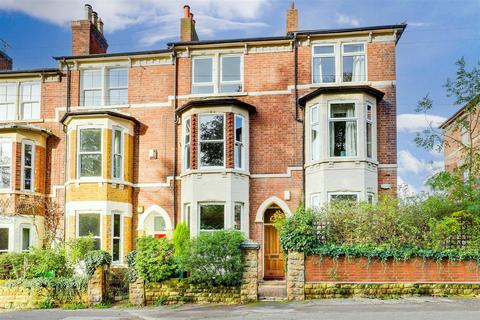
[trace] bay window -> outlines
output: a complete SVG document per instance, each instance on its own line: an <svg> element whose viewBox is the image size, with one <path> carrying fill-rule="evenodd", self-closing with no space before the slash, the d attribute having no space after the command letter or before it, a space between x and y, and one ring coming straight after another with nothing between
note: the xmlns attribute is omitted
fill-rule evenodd
<svg viewBox="0 0 480 320"><path fill-rule="evenodd" d="M310 148L311 160L319 160L320 154L320 143L319 120L319 109L318 105L316 105L310 108Z"/></svg>
<svg viewBox="0 0 480 320"><path fill-rule="evenodd" d="M84 106L120 105L128 103L128 69L124 68L103 68L105 69L83 70L81 74L81 104Z"/></svg>
<svg viewBox="0 0 480 320"><path fill-rule="evenodd" d="M191 140L191 118L187 118L185 121L184 128L184 148L183 155L184 163L184 167L186 170L190 169L191 149L191 144L190 146Z"/></svg>
<svg viewBox="0 0 480 320"><path fill-rule="evenodd" d="M320 194L318 193L314 193L310 195L310 205L312 209L318 209L320 207L320 203L321 199L320 198Z"/></svg>
<svg viewBox="0 0 480 320"><path fill-rule="evenodd" d="M8 252L9 248L9 228L5 227L0 227L0 253L3 253Z"/></svg>
<svg viewBox="0 0 480 320"><path fill-rule="evenodd" d="M82 237L91 236L94 241L94 250L101 250L101 235L100 230L101 224L100 220L101 218L100 214L96 213L79 213L78 216L78 223L77 236Z"/></svg>
<svg viewBox="0 0 480 320"><path fill-rule="evenodd" d="M234 229L237 230L242 230L242 220L243 212L243 204L241 203L235 203L234 208Z"/></svg>
<svg viewBox="0 0 480 320"><path fill-rule="evenodd" d="M220 230L225 228L225 208L223 204L200 204L199 206L200 218L199 216L200 227L200 231L211 231Z"/></svg>
<svg viewBox="0 0 480 320"><path fill-rule="evenodd" d="M375 194L370 192L368 193L367 194L367 203L372 205L375 204Z"/></svg>
<svg viewBox="0 0 480 320"><path fill-rule="evenodd" d="M123 129L114 128L113 131L112 154L113 152L112 159L113 163L112 164L112 174L114 179L121 179L123 174Z"/></svg>
<svg viewBox="0 0 480 320"><path fill-rule="evenodd" d="M23 120L40 119L40 87L39 83L23 83L20 85L21 91L21 119Z"/></svg>
<svg viewBox="0 0 480 320"><path fill-rule="evenodd" d="M33 82L21 82L20 84L14 83L10 83L0 84L0 120L31 120L40 119L40 84L37 80Z"/></svg>
<svg viewBox="0 0 480 320"><path fill-rule="evenodd" d="M34 172L35 146L32 141L23 141L22 144L22 190L27 191L34 191Z"/></svg>
<svg viewBox="0 0 480 320"><path fill-rule="evenodd" d="M372 158L373 154L372 147L372 143L373 117L373 107L369 104L367 104L366 109L366 152L367 158Z"/></svg>
<svg viewBox="0 0 480 320"><path fill-rule="evenodd" d="M115 262L120 262L121 258L121 252L122 252L121 248L122 228L122 215L119 213L113 213L112 234L112 261Z"/></svg>
<svg viewBox="0 0 480 320"><path fill-rule="evenodd" d="M243 67L242 56L233 54L223 55L216 54L211 56L197 56L192 59L192 94L205 94L224 93L243 92Z"/></svg>
<svg viewBox="0 0 480 320"><path fill-rule="evenodd" d="M12 145L10 139L0 139L0 189L5 188L10 188L11 175L12 155Z"/></svg>
<svg viewBox="0 0 480 320"><path fill-rule="evenodd" d="M366 80L365 59L365 45L362 43L357 43L355 44L343 44L342 49L342 60L343 82L357 82Z"/></svg>
<svg viewBox="0 0 480 320"><path fill-rule="evenodd" d="M335 56L335 45L314 45L313 48L313 83L331 83L336 81L336 76L335 63L336 65Z"/></svg>
<svg viewBox="0 0 480 320"><path fill-rule="evenodd" d="M79 167L78 171L79 177L101 177L102 171L102 128L81 128L78 141L78 159Z"/></svg>
<svg viewBox="0 0 480 320"><path fill-rule="evenodd" d="M21 234L22 238L22 251L28 251L32 245L31 228L29 227L22 227L21 230L22 230Z"/></svg>
<svg viewBox="0 0 480 320"><path fill-rule="evenodd" d="M239 169L243 169L244 167L244 161L245 156L244 155L244 129L244 119L243 117L239 115L235 115L235 126L234 130L235 134L234 140L235 139L234 155L235 163L235 168Z"/></svg>
<svg viewBox="0 0 480 320"><path fill-rule="evenodd" d="M357 154L357 121L354 103L332 103L330 106L329 119L330 157L355 157Z"/></svg>
<svg viewBox="0 0 480 320"><path fill-rule="evenodd" d="M199 159L200 163L200 167L224 167L224 115L212 114L200 114L199 139L199 143L200 155Z"/></svg>

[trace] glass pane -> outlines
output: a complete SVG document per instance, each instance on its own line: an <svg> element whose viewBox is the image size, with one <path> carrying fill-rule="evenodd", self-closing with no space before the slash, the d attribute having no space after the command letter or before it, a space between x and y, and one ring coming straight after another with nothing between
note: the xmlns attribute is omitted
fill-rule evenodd
<svg viewBox="0 0 480 320"><path fill-rule="evenodd" d="M362 55L358 55L354 56L347 56L343 57L343 81L348 82L365 81L365 57Z"/></svg>
<svg viewBox="0 0 480 320"><path fill-rule="evenodd" d="M80 132L80 151L85 152L93 152L100 151L101 149L101 129L81 129Z"/></svg>
<svg viewBox="0 0 480 320"><path fill-rule="evenodd" d="M372 120L372 106L368 105L367 106L367 118L368 120Z"/></svg>
<svg viewBox="0 0 480 320"><path fill-rule="evenodd" d="M311 116L310 123L317 123L318 121L318 107L312 107L311 110L311 114L310 112Z"/></svg>
<svg viewBox="0 0 480 320"><path fill-rule="evenodd" d="M224 132L224 119L223 115L201 115L200 118L200 139L204 141L207 140L222 140Z"/></svg>
<svg viewBox="0 0 480 320"><path fill-rule="evenodd" d="M356 156L356 142L357 138L356 129L356 121L337 121L330 123L330 156L344 157L345 156Z"/></svg>
<svg viewBox="0 0 480 320"><path fill-rule="evenodd" d="M80 156L80 162L81 168L80 173L81 177L96 177L101 176L101 154L83 154L81 155Z"/></svg>
<svg viewBox="0 0 480 320"><path fill-rule="evenodd" d="M121 215L119 214L114 214L113 217L114 218L113 225L113 237L120 237L121 231Z"/></svg>
<svg viewBox="0 0 480 320"><path fill-rule="evenodd" d="M313 78L315 83L328 83L335 82L335 57L315 57L313 60L313 65L314 63L313 70L314 74Z"/></svg>
<svg viewBox="0 0 480 320"><path fill-rule="evenodd" d="M126 69L110 69L109 72L109 87L112 88L127 87L128 85L128 70Z"/></svg>
<svg viewBox="0 0 480 320"><path fill-rule="evenodd" d="M314 54L333 54L334 52L334 47L333 45L330 45L326 46L315 46L314 49Z"/></svg>
<svg viewBox="0 0 480 320"><path fill-rule="evenodd" d="M224 144L223 142L212 142L208 143L204 142L200 144L200 154L201 166L223 166Z"/></svg>
<svg viewBox="0 0 480 320"><path fill-rule="evenodd" d="M314 125L311 129L311 159L314 160L318 160L319 158L320 149L319 146L319 129L318 125Z"/></svg>
<svg viewBox="0 0 480 320"><path fill-rule="evenodd" d="M155 216L154 219L154 231L157 232L162 232L166 230L166 224L164 218L161 216Z"/></svg>
<svg viewBox="0 0 480 320"><path fill-rule="evenodd" d="M220 87L220 91L221 93L232 92L242 92L243 88L241 83L236 83L238 84L221 84Z"/></svg>
<svg viewBox="0 0 480 320"><path fill-rule="evenodd" d="M22 228L22 250L28 250L30 247L30 229L28 228Z"/></svg>
<svg viewBox="0 0 480 320"><path fill-rule="evenodd" d="M372 157L372 125L371 123L367 123L366 129L367 149L367 157L370 158Z"/></svg>
<svg viewBox="0 0 480 320"><path fill-rule="evenodd" d="M23 103L22 106L21 115L23 120L35 119L39 119L40 117L40 104L37 102L34 102L30 103Z"/></svg>
<svg viewBox="0 0 480 320"><path fill-rule="evenodd" d="M12 146L10 142L8 141L4 141L0 142L0 165L7 165L9 166L11 162L12 148Z"/></svg>
<svg viewBox="0 0 480 320"><path fill-rule="evenodd" d="M243 141L243 118L239 116L236 116L235 119L235 140L241 142Z"/></svg>
<svg viewBox="0 0 480 320"><path fill-rule="evenodd" d="M113 239L112 250L112 260L115 261L119 261L120 259L120 239Z"/></svg>
<svg viewBox="0 0 480 320"><path fill-rule="evenodd" d="M4 104L0 105L0 120L15 120L16 117L15 104L11 103L13 104Z"/></svg>
<svg viewBox="0 0 480 320"><path fill-rule="evenodd" d="M114 160L113 177L116 178L120 178L121 176L121 162L122 160L121 155L114 155Z"/></svg>
<svg viewBox="0 0 480 320"><path fill-rule="evenodd" d="M102 98L101 95L101 91L99 90L87 90L89 91L84 91L84 103L83 101L84 106L97 106L101 105Z"/></svg>
<svg viewBox="0 0 480 320"><path fill-rule="evenodd" d="M4 251L8 250L9 238L9 229L7 228L0 228L0 250Z"/></svg>
<svg viewBox="0 0 480 320"><path fill-rule="evenodd" d="M348 53L363 52L364 50L364 45L362 44L348 44L344 45L344 53Z"/></svg>
<svg viewBox="0 0 480 320"><path fill-rule="evenodd" d="M335 195L331 195L331 199L330 200L331 202L338 201L351 201L356 202L357 200L357 195L355 194L337 194Z"/></svg>
<svg viewBox="0 0 480 320"><path fill-rule="evenodd" d="M200 210L200 230L219 230L224 228L224 205L201 205Z"/></svg>
<svg viewBox="0 0 480 320"><path fill-rule="evenodd" d="M240 81L241 79L241 57L237 56L226 56L221 58L222 62L222 71L221 80L224 81Z"/></svg>
<svg viewBox="0 0 480 320"><path fill-rule="evenodd" d="M188 144L190 141L190 119L186 119L185 126L185 133L184 140L185 144Z"/></svg>
<svg viewBox="0 0 480 320"><path fill-rule="evenodd" d="M24 168L24 189L29 190L33 189L32 188L32 176L31 178L32 169L30 168Z"/></svg>
<svg viewBox="0 0 480 320"><path fill-rule="evenodd" d="M214 71L212 70L213 64L213 59L211 58L202 58L200 59L195 59L193 60L194 66L194 77L193 82L196 83L209 83L213 82L212 72Z"/></svg>
<svg viewBox="0 0 480 320"><path fill-rule="evenodd" d="M213 93L213 85L193 85L192 90L192 94L204 94Z"/></svg>
<svg viewBox="0 0 480 320"><path fill-rule="evenodd" d="M87 236L91 235L95 237L99 237L100 235L100 216L99 214L95 214L91 213L93 214L80 214L79 217L79 236Z"/></svg>
<svg viewBox="0 0 480 320"><path fill-rule="evenodd" d="M30 167L32 164L32 148L33 146L29 144L24 144L24 166L26 166Z"/></svg>
<svg viewBox="0 0 480 320"><path fill-rule="evenodd" d="M239 230L241 230L241 223L242 207L244 207L240 204L235 204L234 213L234 229Z"/></svg>
<svg viewBox="0 0 480 320"><path fill-rule="evenodd" d="M190 145L187 145L185 148L184 156L185 158L185 168L188 169L190 168L190 160L191 162L190 157L191 159L190 152Z"/></svg>
<svg viewBox="0 0 480 320"><path fill-rule="evenodd" d="M10 186L10 167L0 167L0 188L9 188Z"/></svg>
<svg viewBox="0 0 480 320"><path fill-rule="evenodd" d="M345 104L331 104L330 109L331 114L331 118L350 118L355 117L355 104L353 103L347 103Z"/></svg>
<svg viewBox="0 0 480 320"><path fill-rule="evenodd" d="M242 152L243 146L240 144L235 144L235 167L237 168L241 168L243 167Z"/></svg>
<svg viewBox="0 0 480 320"><path fill-rule="evenodd" d="M127 104L128 102L128 89L110 89L109 92L109 104L112 105Z"/></svg>
<svg viewBox="0 0 480 320"><path fill-rule="evenodd" d="M114 130L114 153L116 154L120 154L121 152L121 144L122 132L119 130Z"/></svg>
<svg viewBox="0 0 480 320"><path fill-rule="evenodd" d="M102 71L100 70L87 70L82 73L82 80L83 88L86 89L97 89L101 88Z"/></svg>
<svg viewBox="0 0 480 320"><path fill-rule="evenodd" d="M315 194L311 196L311 207L316 208L318 208L320 205L320 196L317 194Z"/></svg>

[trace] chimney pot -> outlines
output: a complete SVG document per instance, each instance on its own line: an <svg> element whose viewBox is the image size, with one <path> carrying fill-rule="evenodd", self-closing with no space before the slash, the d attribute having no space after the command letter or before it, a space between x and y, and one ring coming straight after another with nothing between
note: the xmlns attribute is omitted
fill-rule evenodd
<svg viewBox="0 0 480 320"><path fill-rule="evenodd" d="M85 20L87 20L91 21L92 19L92 6L88 4L85 4L84 8L85 16Z"/></svg>
<svg viewBox="0 0 480 320"><path fill-rule="evenodd" d="M103 28L104 24L101 18L99 18L98 23L98 24L97 28L100 33L103 34Z"/></svg>
<svg viewBox="0 0 480 320"><path fill-rule="evenodd" d="M94 26L96 27L98 22L98 13L94 11L92 13L92 17L93 17L91 21Z"/></svg>
<svg viewBox="0 0 480 320"><path fill-rule="evenodd" d="M185 5L184 8L184 17L186 18L190 17L190 7L189 5Z"/></svg>

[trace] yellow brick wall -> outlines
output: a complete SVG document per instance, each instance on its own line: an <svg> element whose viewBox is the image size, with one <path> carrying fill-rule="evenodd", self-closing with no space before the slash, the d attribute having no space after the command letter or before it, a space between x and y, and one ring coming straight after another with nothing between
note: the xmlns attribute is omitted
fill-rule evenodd
<svg viewBox="0 0 480 320"><path fill-rule="evenodd" d="M112 217L109 213L109 215L102 215L102 242L101 249L107 251L107 252L111 252L112 248Z"/></svg>
<svg viewBox="0 0 480 320"><path fill-rule="evenodd" d="M114 186L109 183L103 183L101 188L99 185L99 183L93 182L91 183L82 183L77 185L71 184L67 186L67 193L66 198L67 202L72 201L99 201L103 200L108 201L123 202L132 203L132 186L123 186L123 190L119 185Z"/></svg>
<svg viewBox="0 0 480 320"><path fill-rule="evenodd" d="M133 240L132 235L132 218L130 217L124 217L124 230L123 237L124 235L123 242L123 249L124 257L130 252L132 251ZM126 263L125 258L124 261Z"/></svg>

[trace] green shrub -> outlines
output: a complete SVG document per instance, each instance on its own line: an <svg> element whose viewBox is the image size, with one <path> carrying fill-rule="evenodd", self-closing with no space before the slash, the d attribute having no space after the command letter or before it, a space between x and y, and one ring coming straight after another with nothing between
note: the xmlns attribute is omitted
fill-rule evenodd
<svg viewBox="0 0 480 320"><path fill-rule="evenodd" d="M188 256L190 248L190 233L188 228L185 223L179 223L176 227L174 231L173 237L173 241L175 252L175 256L178 262L181 269L184 269L184 266L181 265L182 261L184 261L186 256Z"/></svg>
<svg viewBox="0 0 480 320"><path fill-rule="evenodd" d="M24 277L25 273L24 262L26 258L26 253L5 253L0 255L0 280L16 279Z"/></svg>
<svg viewBox="0 0 480 320"><path fill-rule="evenodd" d="M174 276L176 269L176 265L174 257L174 246L165 238L142 237L137 240L137 250L135 268L139 276L147 281L154 282L159 282Z"/></svg>
<svg viewBox="0 0 480 320"><path fill-rule="evenodd" d="M313 251L313 250L319 243L317 239L316 230L314 226L315 216L311 209L304 210L303 206L300 206L292 217L280 219L276 220L275 225L280 231L280 237L282 249L285 253L289 251L295 251L308 253Z"/></svg>
<svg viewBox="0 0 480 320"><path fill-rule="evenodd" d="M27 257L25 265L26 271L25 277L30 279L40 277L57 277L68 276L72 274L72 270L68 267L66 259L65 250L59 247L52 249L38 249L32 248L26 256Z"/></svg>
<svg viewBox="0 0 480 320"><path fill-rule="evenodd" d="M105 251L99 250L94 250L86 253L84 261L85 261L86 276L91 277L94 273L95 271L98 267L103 266L110 265L112 261L112 257L110 253Z"/></svg>
<svg viewBox="0 0 480 320"><path fill-rule="evenodd" d="M85 260L87 253L94 250L94 240L92 236L86 236L84 237L80 237L70 240L66 243L67 251L67 259L69 263L73 266L77 265L81 261Z"/></svg>
<svg viewBox="0 0 480 320"><path fill-rule="evenodd" d="M127 254L126 259L128 267L127 273L126 273L125 277L125 281L130 282L135 282L138 278L138 274L135 267L136 263L136 258L137 252L138 251L134 250Z"/></svg>
<svg viewBox="0 0 480 320"><path fill-rule="evenodd" d="M184 265L190 272L189 281L192 283L203 284L211 286L235 286L241 283L243 268L242 253L239 245L244 241L243 233L232 230L222 230L220 231L202 233L196 238L192 240L191 249L189 255L185 258Z"/></svg>

